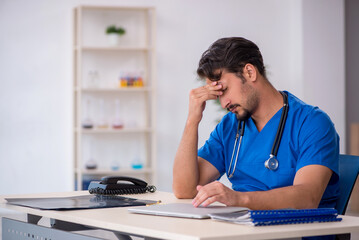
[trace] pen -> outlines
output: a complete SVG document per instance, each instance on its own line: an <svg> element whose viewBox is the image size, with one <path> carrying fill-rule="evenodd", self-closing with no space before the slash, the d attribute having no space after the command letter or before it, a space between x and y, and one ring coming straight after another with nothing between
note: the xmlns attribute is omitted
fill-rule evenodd
<svg viewBox="0 0 359 240"><path fill-rule="evenodd" d="M146 206L149 206L159 204L161 203L161 200L156 201L158 202L150 203L146 204Z"/></svg>

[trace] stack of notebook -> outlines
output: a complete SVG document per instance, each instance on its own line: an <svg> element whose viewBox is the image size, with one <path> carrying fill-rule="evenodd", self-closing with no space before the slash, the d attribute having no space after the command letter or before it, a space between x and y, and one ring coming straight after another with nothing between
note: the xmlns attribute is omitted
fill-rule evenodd
<svg viewBox="0 0 359 240"><path fill-rule="evenodd" d="M215 220L225 221L227 222L257 226L269 225L290 224L321 222L333 222L340 221L343 219L338 217L338 211L332 208L306 209L289 209L267 210L251 210L247 208L239 207L211 206L205 207L200 206L196 208L191 204L187 203L171 203L169 204L163 204L129 208L128 211L136 213L165 216L192 218L211 218Z"/></svg>
<svg viewBox="0 0 359 240"><path fill-rule="evenodd" d="M268 225L291 224L303 223L322 222L327 222L340 221L343 219L338 217L338 213L337 210L330 208L320 208L318 209L291 209L269 210L250 210L240 211L228 213L222 213L210 214L210 217L215 220L217 220L241 224L251 225L258 226Z"/></svg>

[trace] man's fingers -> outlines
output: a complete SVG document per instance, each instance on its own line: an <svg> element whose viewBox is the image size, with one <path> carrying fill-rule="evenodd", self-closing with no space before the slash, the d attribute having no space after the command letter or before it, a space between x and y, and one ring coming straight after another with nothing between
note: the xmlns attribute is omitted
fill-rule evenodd
<svg viewBox="0 0 359 240"><path fill-rule="evenodd" d="M209 195L207 195L207 192L199 191L199 192L192 202L192 203L194 207L198 207L200 205L206 200L209 198Z"/></svg>
<svg viewBox="0 0 359 240"><path fill-rule="evenodd" d="M222 86L221 85L217 85L213 87L206 85L198 89L196 89L192 92L192 96L195 98L201 99L204 100L215 99L219 96L223 95L223 91L221 90Z"/></svg>
<svg viewBox="0 0 359 240"><path fill-rule="evenodd" d="M207 198L209 197L206 197L206 192L201 189L204 189L204 186L202 186L198 185L196 188L198 192L196 196L195 197L192 202L193 206L197 207Z"/></svg>
<svg viewBox="0 0 359 240"><path fill-rule="evenodd" d="M193 198L192 204L196 207L197 207L202 204L203 206L207 206L212 203L216 201L217 190L216 185L217 185L215 181L204 186L197 186L197 189L198 193L194 199Z"/></svg>
<svg viewBox="0 0 359 240"><path fill-rule="evenodd" d="M208 100L214 100L216 99L223 94L222 85L216 82L213 82L201 87L194 89L191 90L189 96L189 116L188 118L198 122L202 120L202 114L205 108L206 102Z"/></svg>
<svg viewBox="0 0 359 240"><path fill-rule="evenodd" d="M217 197L215 196L211 197L210 197L205 200L202 204L203 207L206 207L213 203L217 201Z"/></svg>
<svg viewBox="0 0 359 240"><path fill-rule="evenodd" d="M216 85L206 85L201 88L202 91L218 91L222 89L222 85L220 84Z"/></svg>

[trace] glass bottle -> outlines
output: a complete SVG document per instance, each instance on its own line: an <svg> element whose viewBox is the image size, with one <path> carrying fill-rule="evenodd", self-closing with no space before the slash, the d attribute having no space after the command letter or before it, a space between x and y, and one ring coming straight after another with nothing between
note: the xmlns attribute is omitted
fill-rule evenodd
<svg viewBox="0 0 359 240"><path fill-rule="evenodd" d="M90 98L86 99L86 103L84 107L84 117L82 123L82 127L85 129L92 129L93 127L93 122L90 116L91 102Z"/></svg>
<svg viewBox="0 0 359 240"><path fill-rule="evenodd" d="M92 170L97 168L97 163L94 157L93 152L93 148L94 145L93 142L92 138L89 142L88 146L89 152L88 150L89 154L88 160L85 163L86 170L87 169Z"/></svg>
<svg viewBox="0 0 359 240"><path fill-rule="evenodd" d="M115 102L115 116L112 126L115 129L122 129L124 125L123 123L121 111L121 104L119 99L116 99Z"/></svg>
<svg viewBox="0 0 359 240"><path fill-rule="evenodd" d="M100 78L99 74L97 70L91 70L88 72L87 81L87 87L90 88L99 88L100 86Z"/></svg>
<svg viewBox="0 0 359 240"><path fill-rule="evenodd" d="M139 144L133 145L132 152L134 157L133 158L131 162L131 167L134 169L142 169L144 164L143 165L143 161L140 156L141 156L141 147L142 145L140 140Z"/></svg>
<svg viewBox="0 0 359 240"><path fill-rule="evenodd" d="M111 163L110 167L112 171L118 171L120 167L119 161L113 160Z"/></svg>
<svg viewBox="0 0 359 240"><path fill-rule="evenodd" d="M99 99L99 120L97 126L99 128L103 129L108 128L108 124L105 117L105 104L104 99L100 98L102 99Z"/></svg>
<svg viewBox="0 0 359 240"><path fill-rule="evenodd" d="M138 156L136 155L133 159L131 163L132 168L135 169L142 169L143 167L143 163L142 159Z"/></svg>

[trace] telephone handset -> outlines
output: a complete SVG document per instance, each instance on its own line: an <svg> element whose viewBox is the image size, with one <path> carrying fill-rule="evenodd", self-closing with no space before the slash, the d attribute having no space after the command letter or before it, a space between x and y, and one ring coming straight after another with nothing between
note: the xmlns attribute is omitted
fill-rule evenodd
<svg viewBox="0 0 359 240"><path fill-rule="evenodd" d="M132 194L136 194L150 192L156 192L156 187L152 185L149 185L144 181L136 178L120 176L108 176L101 178L101 181L91 181L89 187L89 191L91 194L104 195L109 195Z"/></svg>

